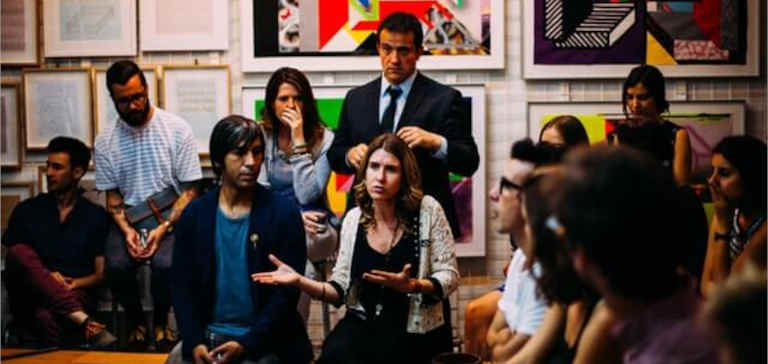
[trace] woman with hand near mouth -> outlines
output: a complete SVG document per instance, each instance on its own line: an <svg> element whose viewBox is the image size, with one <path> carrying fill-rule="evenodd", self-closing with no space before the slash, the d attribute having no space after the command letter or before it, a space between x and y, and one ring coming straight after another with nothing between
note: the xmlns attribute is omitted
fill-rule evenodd
<svg viewBox="0 0 768 364"><path fill-rule="evenodd" d="M447 297L457 288L459 277L452 233L441 206L434 198L421 194L419 167L413 153L401 139L391 134L383 134L372 140L357 172L358 184L353 188L358 207L349 211L343 222L339 256L329 282L320 282L304 277L273 256L269 258L278 268L274 271L252 275L253 280L265 284L292 285L318 299L347 307L347 313L326 339L318 363L429 363L437 353L452 351L451 326L445 313L450 313Z"/></svg>
<svg viewBox="0 0 768 364"><path fill-rule="evenodd" d="M638 126L648 123L658 123L664 131L667 141L662 152L663 157L661 161L662 165L672 170L676 183L680 186L688 183L691 173L691 146L687 130L671 122L664 120L661 115L669 110L669 103L666 99L664 77L656 67L648 65L643 65L633 68L624 83L622 92L623 110L630 126Z"/></svg>
<svg viewBox="0 0 768 364"><path fill-rule="evenodd" d="M309 81L301 71L287 66L274 71L267 84L263 114L263 120L260 124L265 139L265 160L259 182L263 185L267 185L282 195L296 199L300 207L306 235L308 261L306 267L306 275L317 279L324 266L318 264L329 258L336 250L338 238L337 228L332 223L336 218L330 214L325 202L325 190L330 174L330 168L326 155L335 135L324 124L319 114ZM305 321L308 319L310 298L305 294L301 294L298 309Z"/></svg>

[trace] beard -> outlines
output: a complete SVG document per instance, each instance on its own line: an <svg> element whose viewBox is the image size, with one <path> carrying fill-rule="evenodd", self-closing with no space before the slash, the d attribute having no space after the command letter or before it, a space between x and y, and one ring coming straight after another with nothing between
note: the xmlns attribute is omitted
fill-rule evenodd
<svg viewBox="0 0 768 364"><path fill-rule="evenodd" d="M121 118L122 119L131 126L138 127L142 125L147 121L147 117L149 113L150 109L150 103L147 101L144 108L139 110L131 110L127 112L122 112L118 110L118 113Z"/></svg>

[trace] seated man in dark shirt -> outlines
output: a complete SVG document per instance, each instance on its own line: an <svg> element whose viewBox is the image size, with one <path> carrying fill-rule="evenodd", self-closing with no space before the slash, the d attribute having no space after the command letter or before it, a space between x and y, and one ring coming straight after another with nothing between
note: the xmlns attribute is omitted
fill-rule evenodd
<svg viewBox="0 0 768 364"><path fill-rule="evenodd" d="M312 361L312 350L303 321L296 309L299 293L298 288L285 286L266 286L252 282L249 275L276 269L267 258L271 253L303 274L306 260L305 232L296 202L258 185L257 180L264 157L264 139L258 126L253 120L231 114L217 123L212 132L210 143L210 158L219 183L217 187L188 205L175 228L175 241L184 243L174 246L171 273L171 298L182 341L171 352L167 363L219 363L260 364L283 363L302 364Z"/></svg>
<svg viewBox="0 0 768 364"><path fill-rule="evenodd" d="M104 280L104 246L107 233L108 217L103 209L82 197L77 185L87 170L90 159L90 151L80 140L58 136L49 142L46 168L46 178L49 192L26 200L13 210L1 243L7 247L7 265L3 277L10 296L10 307L15 321L22 328L30 330L44 346L57 346L81 343L84 339L91 344L98 346L107 345L115 341L115 337L105 330L105 326L92 319L87 312L92 312L96 303L93 290Z"/></svg>

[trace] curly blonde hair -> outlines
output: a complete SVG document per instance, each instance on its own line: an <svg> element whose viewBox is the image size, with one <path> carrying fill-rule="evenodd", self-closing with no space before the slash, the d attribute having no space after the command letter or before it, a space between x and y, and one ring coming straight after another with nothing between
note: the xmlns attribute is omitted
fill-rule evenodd
<svg viewBox="0 0 768 364"><path fill-rule="evenodd" d="M401 225L405 226L406 232L412 233L413 227L408 225L408 218L419 211L423 194L421 187L421 176L417 160L414 154L404 141L391 133L385 133L373 139L369 145L368 150L357 172L357 182L354 188L354 194L357 204L361 210L361 216L360 221L364 228L368 229L376 227L373 209L373 201L367 190L365 177L370 157L376 150L382 149L392 154L400 161L402 173L401 184L396 197L395 210L396 215Z"/></svg>

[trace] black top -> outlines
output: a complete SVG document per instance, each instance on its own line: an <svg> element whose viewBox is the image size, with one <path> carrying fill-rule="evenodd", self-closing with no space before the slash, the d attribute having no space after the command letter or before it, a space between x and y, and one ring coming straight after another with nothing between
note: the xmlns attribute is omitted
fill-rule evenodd
<svg viewBox="0 0 768 364"><path fill-rule="evenodd" d="M588 300L584 319L579 330L579 332L573 346L569 346L565 339L564 334L558 336L555 346L547 362L549 364L569 364L573 362L577 350L585 329L590 319L596 305L598 301L596 300Z"/></svg>
<svg viewBox="0 0 768 364"><path fill-rule="evenodd" d="M59 223L59 212L56 201L53 195L46 193L23 201L13 210L6 230L3 234L2 245L12 245L22 243L27 244L34 249L49 270L61 272L63 275L75 278L93 274L95 257L104 255L104 247L108 232L109 217L103 209L79 195L74 206L63 223Z"/></svg>
<svg viewBox="0 0 768 364"><path fill-rule="evenodd" d="M360 223L357 232L356 243L351 269L351 278L353 282L357 280L360 291L358 297L366 313L368 319L377 320L381 319L391 328L405 333L409 306L409 300L407 295L377 284L362 279L363 273L369 272L374 269L392 272L400 272L406 264L411 264L411 277L415 278L418 270L418 245L413 234L405 233L395 245L385 254L381 254L370 247L365 230Z"/></svg>

